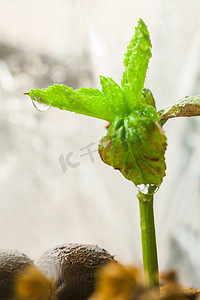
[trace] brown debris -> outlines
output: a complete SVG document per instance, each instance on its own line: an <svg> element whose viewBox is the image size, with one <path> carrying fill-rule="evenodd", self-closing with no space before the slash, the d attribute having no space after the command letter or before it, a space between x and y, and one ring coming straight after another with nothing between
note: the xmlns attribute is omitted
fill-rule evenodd
<svg viewBox="0 0 200 300"><path fill-rule="evenodd" d="M15 284L15 298L21 300L56 300L56 289L55 284L40 271L35 267L33 266L27 266L23 271L21 275L16 279Z"/></svg>
<svg viewBox="0 0 200 300"><path fill-rule="evenodd" d="M102 268L98 275L98 279L96 285L96 289L90 300L155 300L200 300L200 291L193 289L187 289L181 286L176 280L176 274L173 272L166 274L162 277L162 284L161 288L151 288L149 289L145 287L141 273L139 269L135 267L131 266L124 266L120 264L112 264L112 263Z"/></svg>

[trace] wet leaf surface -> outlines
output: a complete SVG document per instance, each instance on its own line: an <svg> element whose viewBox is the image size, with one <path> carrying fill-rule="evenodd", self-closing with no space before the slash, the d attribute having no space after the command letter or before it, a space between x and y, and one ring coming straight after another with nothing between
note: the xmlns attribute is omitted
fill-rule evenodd
<svg viewBox="0 0 200 300"><path fill-rule="evenodd" d="M120 171L127 179L132 181L135 185L146 184L153 184L159 186L161 183L165 174L166 165L164 156L167 144L164 132L158 123L149 118L141 117L137 112L124 118L117 118L113 124L108 128L108 132L106 136L101 139L99 146L99 152L102 159L105 163Z"/></svg>

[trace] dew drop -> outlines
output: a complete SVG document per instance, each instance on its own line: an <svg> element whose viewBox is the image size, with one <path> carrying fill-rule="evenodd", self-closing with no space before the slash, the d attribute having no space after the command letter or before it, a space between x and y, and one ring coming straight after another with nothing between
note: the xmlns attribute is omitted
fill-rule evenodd
<svg viewBox="0 0 200 300"><path fill-rule="evenodd" d="M50 107L51 105L50 104L46 104L36 101L38 100L33 100L32 98L33 107L34 106L38 111L43 112L47 111Z"/></svg>
<svg viewBox="0 0 200 300"><path fill-rule="evenodd" d="M137 185L138 190L143 194L150 195L151 195L158 191L159 187L159 186L152 184L139 184L141 185Z"/></svg>

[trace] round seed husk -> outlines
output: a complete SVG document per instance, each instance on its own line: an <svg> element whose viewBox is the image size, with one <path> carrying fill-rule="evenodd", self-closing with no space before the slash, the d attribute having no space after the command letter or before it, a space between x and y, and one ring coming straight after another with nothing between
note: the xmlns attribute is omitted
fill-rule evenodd
<svg viewBox="0 0 200 300"><path fill-rule="evenodd" d="M16 278L23 272L24 268L28 266L33 264L32 260L26 255L16 250L0 250L0 299L3 300L9 300L13 298L14 290L14 286Z"/></svg>
<svg viewBox="0 0 200 300"><path fill-rule="evenodd" d="M86 299L93 293L94 289L96 274L100 267L110 262L115 262L114 257L110 255L107 251L94 245L76 244L70 244L72 243L58 246L45 251L43 255L39 259L36 264L49 278L53 279L56 284L57 290L57 294L58 300L82 300Z"/></svg>

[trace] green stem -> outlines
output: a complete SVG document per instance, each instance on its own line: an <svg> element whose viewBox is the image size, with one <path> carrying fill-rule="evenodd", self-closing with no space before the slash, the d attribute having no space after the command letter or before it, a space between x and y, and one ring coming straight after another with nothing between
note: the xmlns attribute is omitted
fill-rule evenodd
<svg viewBox="0 0 200 300"><path fill-rule="evenodd" d="M140 192L137 196L139 200L140 210L140 214L141 224L140 222L141 230L142 245L143 257L143 269L144 267L145 280L148 287L159 286L159 277L158 266L157 251L156 240L154 220L153 203L153 195L145 195L141 193Z"/></svg>

